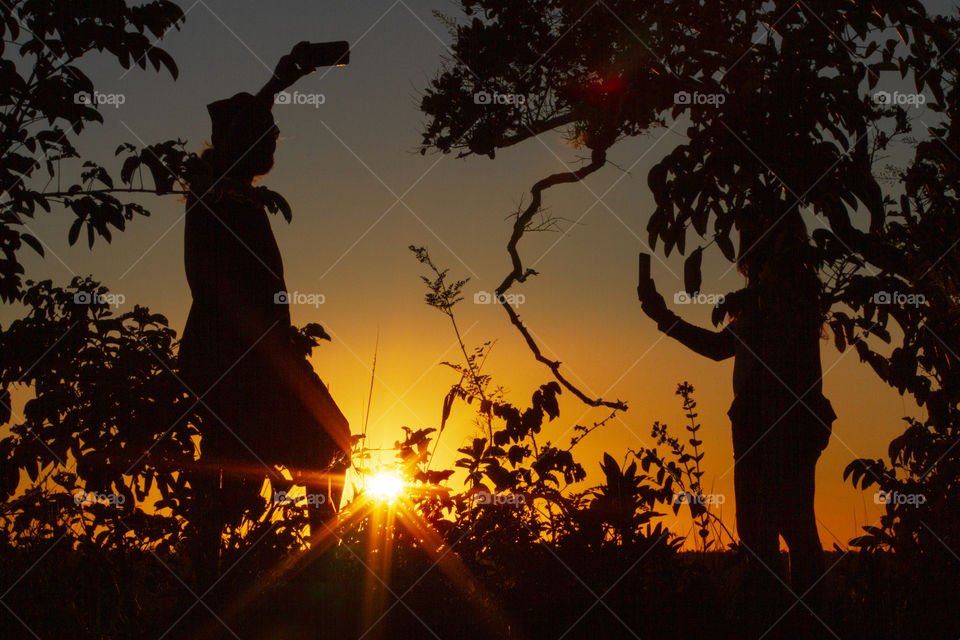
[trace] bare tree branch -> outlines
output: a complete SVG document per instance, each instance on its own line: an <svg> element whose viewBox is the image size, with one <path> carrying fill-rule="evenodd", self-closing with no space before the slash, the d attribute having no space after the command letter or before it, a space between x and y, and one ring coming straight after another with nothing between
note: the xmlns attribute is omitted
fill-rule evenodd
<svg viewBox="0 0 960 640"><path fill-rule="evenodd" d="M604 166L606 162L606 146L592 151L590 163L574 171L555 173L536 182L530 190L532 198L525 210L517 215L507 250L511 258L513 268L496 290L498 300L507 313L512 323L519 331L537 360L549 368L558 382L586 404L596 407L604 406L616 410L626 411L627 406L622 400L610 401L599 398L591 398L572 383L560 372L561 362L547 358L504 295L515 284L524 282L528 276L538 274L533 269L525 269L517 247L531 220L542 209L542 192L556 185L581 181Z"/></svg>

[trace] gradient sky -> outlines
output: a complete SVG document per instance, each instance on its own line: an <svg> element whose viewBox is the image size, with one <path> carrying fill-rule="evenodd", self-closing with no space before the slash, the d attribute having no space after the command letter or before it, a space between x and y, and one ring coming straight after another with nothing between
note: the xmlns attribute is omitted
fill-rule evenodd
<svg viewBox="0 0 960 640"><path fill-rule="evenodd" d="M209 139L208 102L262 86L276 61L298 41L350 40L352 64L306 77L294 89L325 95L323 106L285 105L274 110L282 134L275 169L262 183L283 194L293 206L293 223L273 219L290 291L324 294L325 305L291 307L294 323L320 322L335 339L318 350L313 362L356 431L362 423L378 331L379 349L369 428L370 446L389 446L401 435L400 426L438 426L443 395L457 377L439 362L457 359L456 341L446 318L423 303L422 271L406 247L411 244L428 246L436 263L450 268L452 276L471 278L457 315L468 344L497 340L487 368L518 406L527 406L532 391L551 378L547 369L536 363L499 306L473 304L473 293L493 290L508 271L508 220L533 182L578 157L556 132L499 154L496 160L416 154L423 122L418 97L440 65L450 38L433 11L455 12L451 2L406 0L393 3L224 0L183 0L188 19L182 31L169 34L162 43L180 65L180 80L151 71L125 71L110 59L91 57L82 64L101 93L123 93L125 105L101 109L106 121L80 137L80 153L114 168L113 151L121 142L150 143L180 137L198 152ZM636 303L636 253L645 250L647 216L654 208L645 180L648 169L682 139L679 133L661 129L613 148L610 165L584 183L551 188L544 199L552 214L577 223L564 225L564 232L527 235L520 249L527 263L543 274L514 290L527 298L519 311L548 355L562 360L567 374L591 394L630 402L630 410L579 445L576 457L596 480L603 450L621 460L627 451L649 444L653 420L668 422L680 436L685 422L674 390L685 379L696 387L706 458L705 490L729 496L721 515L733 527L732 445L726 411L731 401L732 361L713 363L662 337ZM184 205L171 198L144 198L154 215L134 221L109 244L67 246L68 213L54 212L30 226L49 248L45 260L24 251L28 277L66 283L73 274L91 274L127 300L166 314L174 328L181 332L191 302L182 266ZM842 470L854 457L883 457L890 439L903 430L903 415L924 415L915 403L885 386L852 351L842 354L823 342L824 388L838 415L833 438L818 467L817 509L824 546L846 542L882 514L872 497L841 481ZM564 393L560 418L546 428L546 437L566 445L575 424L590 425L607 413L589 409ZM724 293L742 287L742 278L711 248L706 257L703 291ZM469 411L459 407L441 441L439 466L452 465L455 450L474 435ZM654 259L654 277L669 303L681 286L682 257L674 255L662 265ZM709 308L670 305L687 319L709 327ZM0 310L4 324L20 312L8 307Z"/></svg>

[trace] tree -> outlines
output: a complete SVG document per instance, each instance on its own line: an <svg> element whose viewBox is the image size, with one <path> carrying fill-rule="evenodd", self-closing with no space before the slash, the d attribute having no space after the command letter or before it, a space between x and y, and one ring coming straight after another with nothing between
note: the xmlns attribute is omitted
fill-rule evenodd
<svg viewBox="0 0 960 640"><path fill-rule="evenodd" d="M0 301L20 299L23 269L18 254L25 245L43 256L43 243L30 232L30 222L40 208L48 214L57 203L76 215L68 233L72 245L85 225L90 247L98 236L110 241L111 229L122 230L133 217L150 215L141 204L120 201L116 194L134 192L171 193L185 156L182 141L171 141L139 151L131 145L122 145L116 153L128 155L120 176L125 187L118 187L103 166L83 158L73 142L90 125L101 121L99 96L92 82L75 63L97 52L110 54L124 68L153 66L158 72L163 66L175 79L179 71L170 54L150 41L183 24L184 14L175 2L159 0L132 7L124 0L104 0L96 2L12 0L0 4L0 135L0 213ZM61 189L61 161L83 161L79 182ZM152 172L153 187L133 186L134 172L142 163ZM35 187L45 172L47 180L43 187Z"/></svg>
<svg viewBox="0 0 960 640"><path fill-rule="evenodd" d="M566 0L515 3L504 0L464 0L459 5L471 21L452 25L452 61L431 83L420 105L428 119L421 149L487 155L558 128L590 155L582 167L544 177L532 186L529 204L516 216L508 246L512 268L496 291L499 295L537 273L524 265L518 246L524 234L534 228L547 188L584 179L607 164L607 151L619 141L658 126L687 124L686 138L650 170L647 180L657 205L647 221L650 247L687 254L687 229L708 242L689 251L685 266L685 287L692 293L700 287L702 252L713 244L732 263L751 250L752 243L736 249L730 235L735 230L761 239L782 221L808 208L824 227L813 232L827 302L848 301L855 289L846 288L853 272L882 270L905 276L898 250L887 241L888 201L873 167L878 157L913 129L905 108L875 93L882 74L897 71L942 104L944 96L943 75L934 62L952 46L951 31L929 18L920 2L828 3L757 2L588 3ZM621 402L587 397L562 376L559 362L546 358L511 306L502 305L538 359L549 367L560 382L588 404L623 407ZM871 336L887 337L882 322L849 322L845 339L854 344ZM853 221L864 212L870 218L867 231ZM713 318L719 324L726 308ZM844 321L830 322L836 331Z"/></svg>
<svg viewBox="0 0 960 640"><path fill-rule="evenodd" d="M903 335L900 345L887 354L857 342L858 352L888 384L917 398L929 410L926 419L907 419L906 430L889 444L889 464L882 460L857 459L843 473L862 489L874 487L885 509L879 526L870 526L854 543L867 549L892 549L946 567L955 560L952 551L960 541L960 519L954 506L960 497L960 308L960 254L955 250L960 232L960 156L960 92L957 84L960 55L946 49L941 62L949 86L944 107L946 121L930 129L930 138L918 143L911 163L898 176L905 186L896 217L887 227L886 238L899 254L899 270L851 279L849 300L866 297L879 289L902 302L892 305L863 304L856 307L859 322L876 319L885 326L890 318ZM960 30L957 20L941 20L943 31L956 35ZM841 316L844 331L855 321Z"/></svg>
<svg viewBox="0 0 960 640"><path fill-rule="evenodd" d="M63 536L102 548L136 547L172 551L191 535L197 519L206 515L198 509L190 482L203 446L202 400L186 388L178 372L178 340L165 317L139 305L119 315L114 311L122 299L90 278L76 278L66 287L56 287L49 281L27 283L21 298L29 311L0 333L0 426L10 426L0 443L0 544L26 545ZM245 521L232 524L225 547L237 553L263 533L258 527L275 529L275 547L285 550L303 545L308 505L259 499L239 513ZM319 325L311 323L292 332L291 339L307 358L327 335ZM13 409L10 393L15 389L27 397L21 412ZM282 527L272 521L281 511L285 519Z"/></svg>
<svg viewBox="0 0 960 640"><path fill-rule="evenodd" d="M140 306L117 316L111 307L118 300L93 280L76 278L68 288L54 287L50 281L28 284L21 297L29 312L0 333L0 376L2 423L11 422L9 435L0 440L0 519L7 529L5 542L22 545L67 535L106 548L163 544L168 550L179 540L189 504L185 470L194 462L199 428L195 403L174 373L176 336L164 317ZM18 385L33 392L20 413L12 410L9 389Z"/></svg>

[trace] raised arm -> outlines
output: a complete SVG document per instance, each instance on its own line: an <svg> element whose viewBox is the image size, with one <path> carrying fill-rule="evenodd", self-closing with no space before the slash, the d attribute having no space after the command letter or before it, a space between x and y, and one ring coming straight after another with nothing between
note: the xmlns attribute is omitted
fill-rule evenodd
<svg viewBox="0 0 960 640"><path fill-rule="evenodd" d="M349 60L349 45L345 42L311 43L304 41L294 46L290 53L281 58L272 76L261 90L257 93L256 97L259 104L269 109L273 104L275 95L287 89L302 77L311 73L318 67L348 64Z"/></svg>
<svg viewBox="0 0 960 640"><path fill-rule="evenodd" d="M718 361L733 357L737 340L728 328L718 331L711 331L688 323L668 309L662 296L651 285L645 288L637 288L644 312L657 323L658 329L700 355Z"/></svg>

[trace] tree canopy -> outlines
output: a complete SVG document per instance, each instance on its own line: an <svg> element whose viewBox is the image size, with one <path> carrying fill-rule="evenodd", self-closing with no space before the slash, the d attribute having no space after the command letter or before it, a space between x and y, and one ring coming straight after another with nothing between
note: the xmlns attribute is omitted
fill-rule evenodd
<svg viewBox="0 0 960 640"><path fill-rule="evenodd" d="M842 314L831 321L841 348L872 336L887 340L886 322L890 314L910 326L909 310L876 309L871 297L894 284L910 292L918 274L909 272L892 237L901 226L902 176L888 190L876 165L917 127L911 103L889 98L908 85L928 103L924 113L942 122L951 65L956 65L955 22L930 17L920 2L625 2L586 3L570 0L517 3L495 0L461 1L468 22L448 21L454 41L449 62L428 87L420 105L427 118L422 149L494 157L497 151L558 128L590 154L581 167L546 177L533 184L529 204L517 215L508 246L512 267L498 289L499 294L536 273L525 267L517 245L542 208L544 191L552 186L584 179L607 163L607 151L619 141L664 126L683 130L686 139L658 161L649 172L648 183L657 207L645 216L649 248L686 254L685 287L692 293L700 287L703 250L713 245L732 263L755 245L734 246L734 232L762 239L780 222L807 210L818 222L812 234L828 303L842 302L860 312L856 320ZM513 309L502 305L537 356L570 389L556 362L546 358ZM695 248L687 246L690 228L702 242ZM579 394L591 404L620 404ZM929 141L923 153L944 153Z"/></svg>

